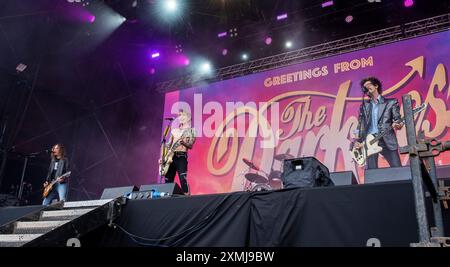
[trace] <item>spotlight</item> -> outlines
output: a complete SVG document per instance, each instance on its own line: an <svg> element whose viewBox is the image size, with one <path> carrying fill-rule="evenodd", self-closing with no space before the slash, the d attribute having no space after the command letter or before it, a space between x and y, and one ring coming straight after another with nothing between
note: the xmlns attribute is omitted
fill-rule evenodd
<svg viewBox="0 0 450 267"><path fill-rule="evenodd" d="M291 48L293 44L292 43L291 41L287 41L285 44L286 49L287 48Z"/></svg>
<svg viewBox="0 0 450 267"><path fill-rule="evenodd" d="M16 71L19 73L23 72L27 67L28 66L22 63L18 64L16 67Z"/></svg>
<svg viewBox="0 0 450 267"><path fill-rule="evenodd" d="M270 37L266 37L265 39L265 43L266 45L270 45L272 42L272 38Z"/></svg>
<svg viewBox="0 0 450 267"><path fill-rule="evenodd" d="M201 73L206 74L211 72L211 64L209 62L205 62L200 65L200 69Z"/></svg>
<svg viewBox="0 0 450 267"><path fill-rule="evenodd" d="M176 1L174 0L167 0L165 4L166 11L167 10L171 12L175 11L177 9L177 5L178 6Z"/></svg>
<svg viewBox="0 0 450 267"><path fill-rule="evenodd" d="M242 59L243 60L247 60L248 58L248 54L244 53L244 55L243 53L241 57Z"/></svg>
<svg viewBox="0 0 450 267"><path fill-rule="evenodd" d="M334 5L334 2L332 1L328 1L324 2L321 4L322 8L323 8Z"/></svg>
<svg viewBox="0 0 450 267"><path fill-rule="evenodd" d="M234 28L229 30L230 36L231 37L236 37L238 35L237 30L238 29Z"/></svg>
<svg viewBox="0 0 450 267"><path fill-rule="evenodd" d="M353 16L351 15L349 15L345 18L345 22L350 23L353 21Z"/></svg>
<svg viewBox="0 0 450 267"><path fill-rule="evenodd" d="M156 58L160 56L160 53L158 52L153 53L151 54L151 58Z"/></svg>
<svg viewBox="0 0 450 267"><path fill-rule="evenodd" d="M277 16L277 20L282 20L287 18L288 17L287 13L283 13L285 14L281 14Z"/></svg>
<svg viewBox="0 0 450 267"><path fill-rule="evenodd" d="M227 34L227 32L220 32L222 33L218 33L217 37L218 35L218 39L219 38L225 37Z"/></svg>
<svg viewBox="0 0 450 267"><path fill-rule="evenodd" d="M176 52L177 53L181 53L183 51L182 46L183 45L179 44L175 46Z"/></svg>
<svg viewBox="0 0 450 267"><path fill-rule="evenodd" d="M414 5L414 1L412 0L404 0L404 6L407 7L412 7Z"/></svg>
<svg viewBox="0 0 450 267"><path fill-rule="evenodd" d="M95 19L95 17L93 14L89 19L90 24L91 23L94 23Z"/></svg>
<svg viewBox="0 0 450 267"><path fill-rule="evenodd" d="M222 51L222 55L225 56L228 54L228 50L227 49L223 49Z"/></svg>

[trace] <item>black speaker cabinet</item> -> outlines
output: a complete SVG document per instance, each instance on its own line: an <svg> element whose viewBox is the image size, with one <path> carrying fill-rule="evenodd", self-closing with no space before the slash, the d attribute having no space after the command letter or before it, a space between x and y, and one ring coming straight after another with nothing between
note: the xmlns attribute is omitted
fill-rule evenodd
<svg viewBox="0 0 450 267"><path fill-rule="evenodd" d="M330 178L336 186L343 185L347 185L358 184L358 181L352 171L344 171L340 172L334 172L330 173Z"/></svg>
<svg viewBox="0 0 450 267"><path fill-rule="evenodd" d="M406 166L402 167L383 168L373 169L369 169L365 170L365 184L369 183L388 182L392 181L411 180L411 173L410 166Z"/></svg>
<svg viewBox="0 0 450 267"><path fill-rule="evenodd" d="M291 159L284 160L282 178L284 188L301 187L311 187L334 186L333 182L330 178L330 174L328 168L315 158L313 157L305 157L301 158Z"/></svg>
<svg viewBox="0 0 450 267"><path fill-rule="evenodd" d="M437 177L441 179L450 179L450 165L443 165L441 166L436 166L436 169Z"/></svg>
<svg viewBox="0 0 450 267"><path fill-rule="evenodd" d="M161 184L140 185L139 191L143 191L154 190L160 192L168 193L171 195L183 195L183 192L179 185L176 183L165 183Z"/></svg>
<svg viewBox="0 0 450 267"><path fill-rule="evenodd" d="M127 186L123 187L119 187L107 188L104 189L100 199L113 199L121 196L125 196L128 195L128 194L138 190L137 186Z"/></svg>

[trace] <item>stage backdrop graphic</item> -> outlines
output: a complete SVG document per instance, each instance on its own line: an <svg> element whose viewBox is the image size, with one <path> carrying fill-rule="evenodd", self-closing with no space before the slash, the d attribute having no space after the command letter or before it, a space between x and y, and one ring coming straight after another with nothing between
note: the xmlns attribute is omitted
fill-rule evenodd
<svg viewBox="0 0 450 267"><path fill-rule="evenodd" d="M450 140L449 128L450 124L448 68L450 64L450 31L435 34L298 64L246 76L166 93L164 117L175 116L179 108L192 112L192 125L196 130L198 136L193 148L189 153L188 164L188 180L193 194L219 193L245 190L252 186L245 178L245 173L257 173L264 177L271 173L275 175L282 170L282 162L274 155L287 154L295 157L314 156L326 165L330 171L352 170L360 181L364 182L363 169L353 162L349 150L357 125L357 118L362 96L359 82L363 77L376 76L383 82L383 96L398 99L403 115L402 95L409 94L413 97L413 106L426 103L428 108L416 118L416 128L424 131L427 138ZM450 151L436 158L437 165L450 164ZM400 146L406 146L405 126L397 134ZM242 159L249 159L260 171L250 170ZM401 155L403 165L408 164L408 155ZM258 125L256 136L249 130ZM381 167L388 167L382 158Z"/></svg>

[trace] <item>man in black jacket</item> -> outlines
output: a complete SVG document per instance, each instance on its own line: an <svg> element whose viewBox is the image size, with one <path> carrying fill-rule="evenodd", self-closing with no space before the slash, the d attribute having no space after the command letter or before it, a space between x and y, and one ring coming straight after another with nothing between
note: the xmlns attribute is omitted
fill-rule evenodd
<svg viewBox="0 0 450 267"><path fill-rule="evenodd" d="M379 145L384 149L380 152L387 161L391 167L397 167L401 166L400 158L398 152L398 143L394 129L398 130L402 128L403 124L399 122L401 118L399 105L397 99L389 99L381 96L382 90L382 84L376 77L369 77L361 80L360 84L363 91L366 94L370 97L369 101L364 101L360 108L358 123L358 127L359 137L358 142L355 142L355 147L360 148L364 146L360 143L367 138L367 134L377 135L384 131L388 131L384 137L379 140ZM378 168L378 153L377 153L367 157L367 168L369 169Z"/></svg>
<svg viewBox="0 0 450 267"><path fill-rule="evenodd" d="M55 144L52 148L51 160L48 173L45 181L43 185L45 187L54 180L58 178L58 181L53 187L46 198L45 197L43 201L43 205L50 205L53 199L57 199L60 201L65 201L67 193L67 184L65 178L61 177L65 172L66 174L69 170L69 163L68 159L65 155L65 150L63 144Z"/></svg>

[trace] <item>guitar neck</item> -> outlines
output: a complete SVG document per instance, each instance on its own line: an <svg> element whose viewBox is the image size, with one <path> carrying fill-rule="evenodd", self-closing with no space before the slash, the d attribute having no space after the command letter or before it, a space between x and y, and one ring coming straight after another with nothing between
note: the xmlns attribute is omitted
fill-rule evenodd
<svg viewBox="0 0 450 267"><path fill-rule="evenodd" d="M374 144L374 143L379 141L382 138L392 129L393 129L392 125L390 128L383 131L372 140L370 141L370 145Z"/></svg>
<svg viewBox="0 0 450 267"><path fill-rule="evenodd" d="M387 134L390 130L394 128L391 124L391 126L390 128L383 131L371 141L369 142L370 144L371 145L378 141ZM414 109L413 110L413 116L417 113L425 109L427 105L424 103L418 107ZM396 122L399 123L403 123L404 121L404 117L402 117Z"/></svg>

